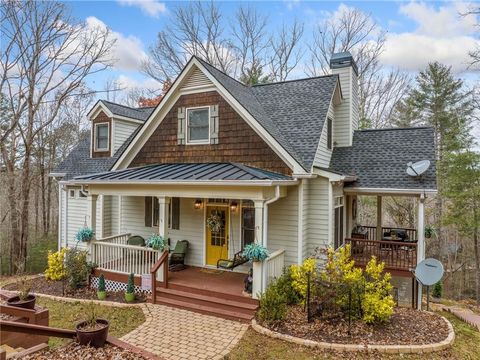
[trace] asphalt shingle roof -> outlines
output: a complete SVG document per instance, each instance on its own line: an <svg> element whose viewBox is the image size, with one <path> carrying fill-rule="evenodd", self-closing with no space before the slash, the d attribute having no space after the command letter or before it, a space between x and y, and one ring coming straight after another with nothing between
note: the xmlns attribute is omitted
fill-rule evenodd
<svg viewBox="0 0 480 360"><path fill-rule="evenodd" d="M283 148L307 170L311 169L330 102L338 79L338 75L332 75L306 79L288 81L250 87L244 85L202 60L197 58L210 73L264 128L270 135L278 141Z"/></svg>
<svg viewBox="0 0 480 360"><path fill-rule="evenodd" d="M330 164L330 169L349 175L357 175L356 182L346 184L346 186L364 188L414 189L436 189L436 176L434 140L434 133L433 128L419 127L415 128L386 129L354 131L353 145L349 147L336 147L333 152ZM413 178L406 173L407 163L421 160L430 160L431 165L427 172L419 178Z"/></svg>
<svg viewBox="0 0 480 360"><path fill-rule="evenodd" d="M112 157L92 158L90 156L90 144L91 138L90 134L83 140L78 143L78 144L60 164L56 168L54 172L57 173L64 173L66 174L63 180L69 180L77 176L108 171L115 163L141 127L139 127L124 143L116 152Z"/></svg>
<svg viewBox="0 0 480 360"><path fill-rule="evenodd" d="M115 115L126 117L142 121L146 121L154 110L156 107L150 107L134 108L118 104L104 100L100 101Z"/></svg>
<svg viewBox="0 0 480 360"><path fill-rule="evenodd" d="M228 180L233 181L270 180L293 180L288 176L236 163L174 163L172 164L157 164L134 168L125 169L76 177L76 179L97 181L106 180L110 182L119 182L128 180L145 181L187 181L191 180L208 181Z"/></svg>

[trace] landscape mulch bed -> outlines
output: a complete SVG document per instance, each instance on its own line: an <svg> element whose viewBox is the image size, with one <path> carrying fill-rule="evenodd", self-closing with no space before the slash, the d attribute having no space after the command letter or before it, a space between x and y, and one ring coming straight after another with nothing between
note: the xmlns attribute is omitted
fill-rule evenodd
<svg viewBox="0 0 480 360"><path fill-rule="evenodd" d="M86 286L74 291L68 291L68 287L61 281L48 280L43 277L38 277L31 281L31 292L56 296L62 296L71 298L88 299L97 300L97 289L92 289ZM126 303L123 290L118 292L107 292L107 296L106 300L122 303ZM146 297L140 293L136 293L136 299L129 304L136 303L142 303L146 301ZM7 290L17 290L17 283L12 283L2 287Z"/></svg>
<svg viewBox="0 0 480 360"><path fill-rule="evenodd" d="M131 352L127 350L123 349L107 344L103 347L97 349L92 347L79 345L77 342L71 342L65 346L54 349L41 351L27 356L22 359L27 360L43 360L58 359L79 360L83 360L87 359L92 360L146 360L146 358L137 354Z"/></svg>
<svg viewBox="0 0 480 360"><path fill-rule="evenodd" d="M349 327L348 320L343 318L325 319L316 318L308 324L306 314L301 306L289 306L285 320L272 324L259 323L271 330L281 333L309 340L336 343L389 345L417 345L435 343L444 340L448 335L448 327L444 320L438 315L407 308L396 307L391 319L384 324L368 325L361 320L352 320L350 334L348 332Z"/></svg>

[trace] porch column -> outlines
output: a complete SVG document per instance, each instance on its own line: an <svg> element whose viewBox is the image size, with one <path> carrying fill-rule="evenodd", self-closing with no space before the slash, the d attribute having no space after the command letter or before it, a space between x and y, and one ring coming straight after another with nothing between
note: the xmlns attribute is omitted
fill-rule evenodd
<svg viewBox="0 0 480 360"><path fill-rule="evenodd" d="M87 218L87 227L88 227L93 230L94 234L96 231L96 213L97 201L98 195L88 195L87 201L88 199Z"/></svg>
<svg viewBox="0 0 480 360"><path fill-rule="evenodd" d="M376 240L378 241L382 240L383 236L382 231L383 218L382 207L382 196L377 196L377 215Z"/></svg>
<svg viewBox="0 0 480 360"><path fill-rule="evenodd" d="M159 235L166 239L168 236L168 218L169 216L168 211L168 207L170 199L167 197L163 196L159 196L158 198L159 204Z"/></svg>
<svg viewBox="0 0 480 360"><path fill-rule="evenodd" d="M263 262L255 261L253 263L253 273L252 296L253 298L258 299L259 295L264 291L265 275L266 275L264 269ZM254 201L255 209L255 241L259 244L265 246L263 230L264 212L264 201Z"/></svg>
<svg viewBox="0 0 480 360"><path fill-rule="evenodd" d="M423 193L419 198L418 205L418 210L417 233L417 265L425 258L425 232L424 207L425 197ZM423 287L419 282L418 286L417 309L421 310L422 293Z"/></svg>

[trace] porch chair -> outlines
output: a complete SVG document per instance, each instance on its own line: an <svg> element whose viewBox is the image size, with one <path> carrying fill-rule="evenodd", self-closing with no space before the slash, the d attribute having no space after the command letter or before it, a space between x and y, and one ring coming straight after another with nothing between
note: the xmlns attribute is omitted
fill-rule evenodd
<svg viewBox="0 0 480 360"><path fill-rule="evenodd" d="M146 246L145 240L142 236L138 235L133 235L135 236L130 236L127 240L127 245L138 246L142 246L142 247Z"/></svg>
<svg viewBox="0 0 480 360"><path fill-rule="evenodd" d="M170 255L169 264L169 270L172 271L180 271L184 269L185 269L185 258L188 250L189 244L190 243L186 240L181 240L176 242L176 244L174 249Z"/></svg>
<svg viewBox="0 0 480 360"><path fill-rule="evenodd" d="M243 257L242 252L243 254L243 250L236 253L235 252L233 259L219 259L217 262L217 268L220 268L228 270L232 270L236 267L245 263L248 262L248 258Z"/></svg>

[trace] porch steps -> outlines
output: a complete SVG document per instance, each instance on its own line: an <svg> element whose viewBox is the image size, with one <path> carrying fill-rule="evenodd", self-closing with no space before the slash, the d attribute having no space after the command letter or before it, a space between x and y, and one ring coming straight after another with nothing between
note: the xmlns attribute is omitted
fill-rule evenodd
<svg viewBox="0 0 480 360"><path fill-rule="evenodd" d="M258 307L258 301L240 296L235 297L234 295L212 292L208 295L200 293L202 289L190 288L186 291L185 286L182 286L183 290L171 288L157 288L156 303L171 306L205 314L243 322L249 322L254 316L255 312ZM226 298L226 295L231 295ZM205 289L203 292L207 292Z"/></svg>

